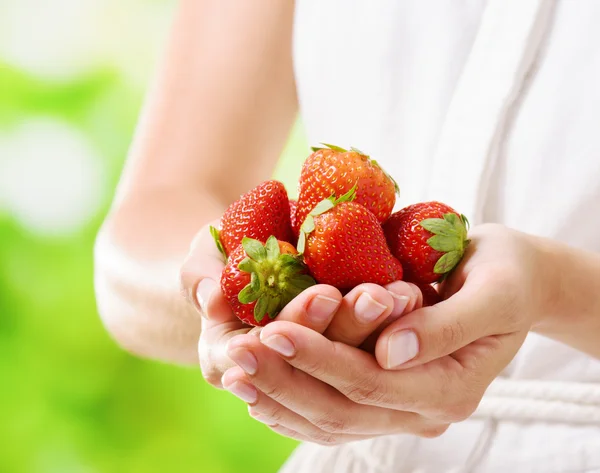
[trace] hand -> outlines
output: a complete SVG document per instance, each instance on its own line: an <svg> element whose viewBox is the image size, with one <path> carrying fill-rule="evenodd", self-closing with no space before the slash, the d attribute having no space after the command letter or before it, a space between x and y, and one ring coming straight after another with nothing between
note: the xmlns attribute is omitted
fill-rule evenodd
<svg viewBox="0 0 600 473"><path fill-rule="evenodd" d="M283 309L276 320L292 322L309 328L317 333L324 333L328 338L354 346L362 345L374 349L377 333L403 313L421 305L420 293L416 287L402 282L395 282L385 288L372 284L365 284L353 289L344 297L335 287L324 285L314 286L304 291ZM258 335L260 329L251 327L238 320L231 311L220 289L219 282L224 263L211 237L208 224L198 234L192 243L190 252L182 267L180 275L183 293L203 316L201 334L199 342L199 355L202 372L206 380L215 387L222 388L221 378L224 372L235 365L227 355L226 346L231 337L242 334Z"/></svg>
<svg viewBox="0 0 600 473"><path fill-rule="evenodd" d="M228 351L235 361L251 355L257 360L254 368L243 372L244 364L230 370L222 377L226 386L236 384L245 386L251 414L278 432L297 439L332 444L396 433L409 433L426 437L441 435L452 422L464 420L473 413L491 381L498 376L518 351L531 325L544 315L546 304L542 283L538 282L539 254L529 237L497 225L484 225L471 231L472 242L465 259L443 286L445 301L407 314L383 330L376 343L375 355L331 340L303 327L285 322L274 322L261 331L260 338L240 336L230 341Z"/></svg>

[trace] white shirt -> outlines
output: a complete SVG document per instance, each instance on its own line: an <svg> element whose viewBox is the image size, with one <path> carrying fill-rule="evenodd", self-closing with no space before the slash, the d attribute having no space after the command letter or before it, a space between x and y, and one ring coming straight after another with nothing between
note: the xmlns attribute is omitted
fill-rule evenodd
<svg viewBox="0 0 600 473"><path fill-rule="evenodd" d="M326 142L357 147L377 159L398 181L402 190L398 208L424 200L441 200L467 215L472 223L497 222L522 231L551 238L592 251L600 250L600 0L296 0L294 56L301 113L310 143ZM477 458L481 471L509 471L505 454L503 468L492 462L492 445L502 445L502 431L515 423L522 438L513 448L538 445L512 471L568 471L547 467L550 447L572 472L580 465L600 467L600 361L559 343L532 333L503 377L492 384L476 416L484 420L457 426L428 446L450 441L459 429L476 428L466 454L456 457L456 465L463 465L481 433L490 434L489 419L499 419L485 449L489 463ZM585 454L570 458L571 443L558 440L571 429L568 439L592 443L593 461ZM413 471L393 460L389 469L372 469L383 472ZM309 468L312 473L320 473L318 455ZM414 464L428 472L426 459ZM322 471L351 471L337 468Z"/></svg>

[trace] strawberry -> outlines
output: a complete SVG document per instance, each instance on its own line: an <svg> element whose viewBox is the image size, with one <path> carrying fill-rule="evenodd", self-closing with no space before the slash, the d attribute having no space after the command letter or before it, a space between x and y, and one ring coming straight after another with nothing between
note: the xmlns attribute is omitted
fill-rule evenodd
<svg viewBox="0 0 600 473"><path fill-rule="evenodd" d="M303 254L305 262L311 273L319 283L332 285L341 290L350 289L359 284L369 282L383 285L402 278L403 272L400 262L392 256L386 244L385 236L376 216L362 205L354 201L355 186L350 191L338 199L331 197L320 202L309 214L302 225L298 245L298 251Z"/></svg>
<svg viewBox="0 0 600 473"><path fill-rule="evenodd" d="M293 237L291 228L289 203L286 189L280 181L271 180L262 183L241 197L227 208L220 221L220 231L211 226L211 232L219 249L225 257L238 247L244 237L253 238L264 242L271 234L281 241L290 241Z"/></svg>
<svg viewBox="0 0 600 473"><path fill-rule="evenodd" d="M468 222L464 215L460 215L450 207L440 202L425 202L409 206L393 214L383 226L389 248L394 256L399 259L405 269L405 279L410 282L428 284L439 281L459 263L469 242L467 238Z"/></svg>
<svg viewBox="0 0 600 473"><path fill-rule="evenodd" d="M242 239L242 243L231 253L221 276L221 289L235 315L246 324L257 326L263 326L272 321L288 302L305 289L315 284L315 280L306 273L306 268L297 255L297 251L290 243L277 240L274 236L270 236L264 246L260 241L246 237Z"/></svg>
<svg viewBox="0 0 600 473"><path fill-rule="evenodd" d="M441 302L442 298L438 291L432 286L428 284L418 284L418 286L421 291L423 298L423 307L431 306Z"/></svg>
<svg viewBox="0 0 600 473"><path fill-rule="evenodd" d="M299 192L296 223L296 232L309 213L320 201L335 195L339 196L348 192L352 187L356 185L356 203L363 205L375 215L381 224L391 215L395 203L396 195L399 191L397 183L381 168L377 162L353 147L349 151L336 146L324 144L325 148L312 148L314 152L304 162L299 182Z"/></svg>
<svg viewBox="0 0 600 473"><path fill-rule="evenodd" d="M290 211L290 218L292 230L296 240L297 240L299 232L299 226L301 225L297 225L296 220L297 201L295 200L291 200L289 201Z"/></svg>

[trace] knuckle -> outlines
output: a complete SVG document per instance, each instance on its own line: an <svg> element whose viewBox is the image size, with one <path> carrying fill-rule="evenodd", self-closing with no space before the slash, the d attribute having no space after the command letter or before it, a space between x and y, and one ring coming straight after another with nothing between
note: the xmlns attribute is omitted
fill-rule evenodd
<svg viewBox="0 0 600 473"><path fill-rule="evenodd" d="M327 353L316 353L313 357L310 353L305 356L297 355L297 359L302 363L302 371L314 377L319 379L329 374L330 374L331 366L326 360L335 360L339 358L338 349L336 344L330 342L327 348Z"/></svg>
<svg viewBox="0 0 600 473"><path fill-rule="evenodd" d="M375 379L363 380L355 384L348 386L344 391L345 396L354 402L360 404L369 405L382 403L385 399L385 394Z"/></svg>
<svg viewBox="0 0 600 473"><path fill-rule="evenodd" d="M460 345L461 342L465 339L466 329L463 323L459 320L453 320L452 322L444 323L441 328L440 333L441 340L439 342L438 346L445 346L449 349L453 349Z"/></svg>
<svg viewBox="0 0 600 473"><path fill-rule="evenodd" d="M274 384L269 384L267 385L261 385L260 390L267 396L275 401L279 402L284 401L286 397L284 391L278 386Z"/></svg>
<svg viewBox="0 0 600 473"><path fill-rule="evenodd" d="M322 359L303 359L302 362L302 371L316 378L320 378L324 374L323 361Z"/></svg>
<svg viewBox="0 0 600 473"><path fill-rule="evenodd" d="M318 444L326 446L330 446L338 444L338 439L336 435L330 432L320 431L311 436Z"/></svg>
<svg viewBox="0 0 600 473"><path fill-rule="evenodd" d="M284 413L281 407L273 406L266 408L263 406L258 405L254 407L258 413L266 417L271 421L276 424L282 424L284 420Z"/></svg>
<svg viewBox="0 0 600 473"><path fill-rule="evenodd" d="M222 388L221 378L222 374L220 371L215 368L215 366L209 363L201 361L200 365L201 369L202 377L203 375L204 380L214 387L218 388Z"/></svg>
<svg viewBox="0 0 600 473"><path fill-rule="evenodd" d="M315 426L324 431L330 433L344 433L348 431L349 427L347 419L343 418L338 415L329 415L325 415L315 420Z"/></svg>
<svg viewBox="0 0 600 473"><path fill-rule="evenodd" d="M211 353L206 344L201 341L199 348L199 357L201 374L206 382L217 388L222 388L221 378L223 374L214 362Z"/></svg>

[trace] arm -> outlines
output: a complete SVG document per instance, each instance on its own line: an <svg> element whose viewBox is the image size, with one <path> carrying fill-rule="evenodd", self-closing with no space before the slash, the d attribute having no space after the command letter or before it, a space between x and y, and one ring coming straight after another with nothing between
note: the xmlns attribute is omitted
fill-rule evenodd
<svg viewBox="0 0 600 473"><path fill-rule="evenodd" d="M257 183L270 177L295 116L296 103L291 54L293 3L268 0L241 2L230 0L183 0L178 9L164 57L144 108L113 206L98 236L95 251L95 281L99 311L108 330L122 346L140 355L187 363L196 363L200 323L198 313L179 295L179 269L194 236L202 225L220 216L226 205Z"/></svg>
<svg viewBox="0 0 600 473"><path fill-rule="evenodd" d="M565 244L543 238L534 238L535 244L541 254L546 274L550 274L550 284L547 291L549 297L547 316L532 327L534 331L571 346L596 358L600 358L600 254L571 247Z"/></svg>

